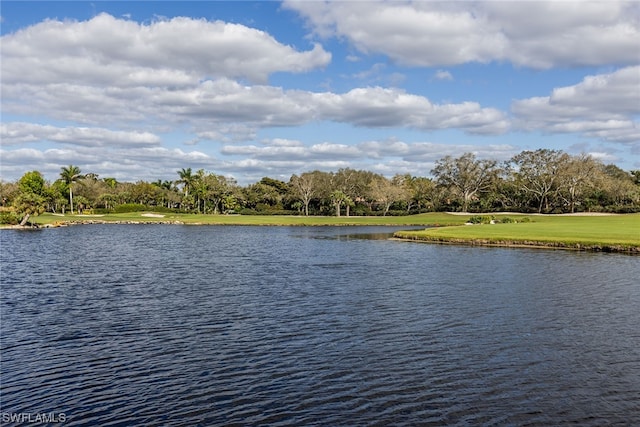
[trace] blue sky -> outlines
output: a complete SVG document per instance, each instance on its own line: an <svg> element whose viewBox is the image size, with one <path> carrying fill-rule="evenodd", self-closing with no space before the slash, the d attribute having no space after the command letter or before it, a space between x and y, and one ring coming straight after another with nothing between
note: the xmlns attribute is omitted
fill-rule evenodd
<svg viewBox="0 0 640 427"><path fill-rule="evenodd" d="M178 169L189 167L233 177L245 185L267 176L287 181L291 175L313 170L335 171L344 167L370 170L390 177L397 173L429 177L435 161L447 155L458 156L471 151L481 158L505 160L522 151L543 148L560 149L572 154L586 153L630 171L640 167L640 2L601 1L459 2L404 1L268 2L232 1L23 2L2 1L0 171L1 180L15 180L28 170L39 170L50 180L56 179L62 166L73 164L88 172L125 181L176 179Z"/></svg>

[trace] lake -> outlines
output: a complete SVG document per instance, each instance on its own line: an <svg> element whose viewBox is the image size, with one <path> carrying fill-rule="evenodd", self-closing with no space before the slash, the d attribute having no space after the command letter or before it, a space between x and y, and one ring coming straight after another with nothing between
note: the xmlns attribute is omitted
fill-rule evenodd
<svg viewBox="0 0 640 427"><path fill-rule="evenodd" d="M33 231L1 230L0 304L2 425L20 425L36 419L72 426L119 426L316 425L339 426L468 425L591 426L640 424L640 257L630 255L530 249L486 248L403 242L388 239L398 227L266 227L147 225L88 225Z"/></svg>

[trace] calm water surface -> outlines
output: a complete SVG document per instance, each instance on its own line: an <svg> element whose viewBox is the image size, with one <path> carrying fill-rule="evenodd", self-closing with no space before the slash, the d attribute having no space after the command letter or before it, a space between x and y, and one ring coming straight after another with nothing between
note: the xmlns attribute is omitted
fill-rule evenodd
<svg viewBox="0 0 640 427"><path fill-rule="evenodd" d="M68 426L349 425L540 425L640 425L640 258L636 256L544 250L456 247L393 241L386 239L395 228L367 227L207 227L152 225L97 225L35 231L1 231L0 356L2 423L9 414L64 414Z"/></svg>

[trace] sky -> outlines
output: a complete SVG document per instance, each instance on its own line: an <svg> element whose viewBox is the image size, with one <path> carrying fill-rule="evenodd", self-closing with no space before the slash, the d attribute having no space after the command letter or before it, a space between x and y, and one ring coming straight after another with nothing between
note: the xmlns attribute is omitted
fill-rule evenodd
<svg viewBox="0 0 640 427"><path fill-rule="evenodd" d="M364 169L390 177L398 173L429 177L437 159L472 152L478 157L504 161L525 150L552 149L575 155L584 153L627 170L640 169L640 2L606 1L282 1L172 1L44 2L3 0L0 4L1 66L0 180L15 181L27 171L38 170L49 180L58 179L61 167L75 164L84 172L125 181L176 180L178 169L187 168L228 176L245 186L266 177L288 181L291 175L315 170Z"/></svg>

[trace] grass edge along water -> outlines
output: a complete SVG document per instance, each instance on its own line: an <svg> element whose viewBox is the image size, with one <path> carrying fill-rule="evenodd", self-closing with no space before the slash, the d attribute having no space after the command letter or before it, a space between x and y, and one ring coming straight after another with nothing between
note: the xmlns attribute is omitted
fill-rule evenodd
<svg viewBox="0 0 640 427"><path fill-rule="evenodd" d="M640 213L632 214L591 215L577 214L546 215L513 213L503 214L487 214L496 219L494 224L478 224L463 226L470 220L483 214L437 212L405 216L291 216L269 215L201 215L176 213L162 214L151 212L134 212L136 213L95 215L58 215L46 213L32 219L40 226L51 227L64 225L102 223L133 224L223 225L296 226L346 226L357 225L420 226L431 227L424 230L398 231L393 236L399 239L439 243L499 246L528 246L569 249L640 253Z"/></svg>
<svg viewBox="0 0 640 427"><path fill-rule="evenodd" d="M640 214L600 215L595 216L583 215L530 215L514 214L514 222L501 223L498 216L495 224L478 224L463 226L449 226L410 231L395 232L394 237L401 239L440 243L449 243L490 246L527 246L568 249L619 252L640 253Z"/></svg>

